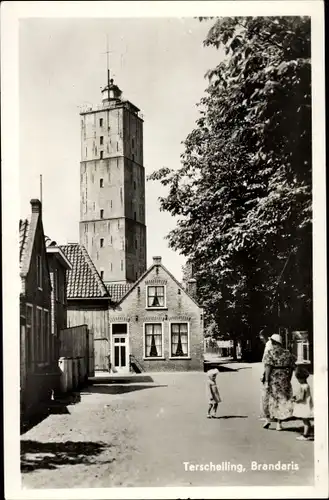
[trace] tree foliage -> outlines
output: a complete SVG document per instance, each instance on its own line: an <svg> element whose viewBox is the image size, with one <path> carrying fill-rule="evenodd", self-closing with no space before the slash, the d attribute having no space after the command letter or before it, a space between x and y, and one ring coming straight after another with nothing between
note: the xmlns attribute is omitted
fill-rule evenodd
<svg viewBox="0 0 329 500"><path fill-rule="evenodd" d="M176 170L165 168L153 173L148 179L159 181L168 188L168 196L160 198L160 208L179 218L176 227L168 236L169 245L187 257L198 281L198 295L206 309L208 320L216 323L221 332L239 333L251 326L257 328L261 325L283 323L293 327L308 327L312 313L311 263L312 233L311 102L311 64L310 19L302 17L217 18L204 41L205 46L223 47L226 55L216 67L208 71L209 86L199 104L200 114L195 128L186 139L180 168Z"/></svg>

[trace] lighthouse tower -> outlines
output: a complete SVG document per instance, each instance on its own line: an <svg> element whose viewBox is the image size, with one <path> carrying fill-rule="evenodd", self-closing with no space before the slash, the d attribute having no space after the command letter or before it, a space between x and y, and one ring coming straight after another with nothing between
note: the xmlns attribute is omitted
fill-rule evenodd
<svg viewBox="0 0 329 500"><path fill-rule="evenodd" d="M146 269L145 183L145 174L143 164L143 120L137 107L130 102L123 99L121 90L114 82L107 69L107 84L102 91L102 104L81 111L80 213L79 236L81 245L85 246L100 275L106 284L135 282Z"/></svg>

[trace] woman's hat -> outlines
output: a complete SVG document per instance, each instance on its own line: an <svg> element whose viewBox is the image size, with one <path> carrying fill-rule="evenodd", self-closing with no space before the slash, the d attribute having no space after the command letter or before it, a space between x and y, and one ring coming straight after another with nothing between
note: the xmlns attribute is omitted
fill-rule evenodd
<svg viewBox="0 0 329 500"><path fill-rule="evenodd" d="M274 334L269 338L272 340L280 344L281 346L282 344L282 337L278 334Z"/></svg>

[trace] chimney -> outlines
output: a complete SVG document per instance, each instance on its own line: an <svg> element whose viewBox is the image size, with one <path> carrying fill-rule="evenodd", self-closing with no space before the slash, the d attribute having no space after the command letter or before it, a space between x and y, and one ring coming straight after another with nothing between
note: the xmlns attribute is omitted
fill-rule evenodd
<svg viewBox="0 0 329 500"><path fill-rule="evenodd" d="M32 199L30 202L32 207L32 213L37 213L41 214L41 204L40 200L36 199Z"/></svg>
<svg viewBox="0 0 329 500"><path fill-rule="evenodd" d="M161 256L154 256L153 259L153 263L156 265L160 265L162 260Z"/></svg>
<svg viewBox="0 0 329 500"><path fill-rule="evenodd" d="M197 296L197 283L196 279L192 278L188 280L187 285L187 293L195 300L197 299L196 294Z"/></svg>

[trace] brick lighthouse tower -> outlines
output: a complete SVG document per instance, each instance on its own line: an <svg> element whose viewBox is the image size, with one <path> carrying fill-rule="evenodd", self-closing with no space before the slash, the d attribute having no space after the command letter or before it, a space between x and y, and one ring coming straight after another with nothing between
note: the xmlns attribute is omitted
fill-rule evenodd
<svg viewBox="0 0 329 500"><path fill-rule="evenodd" d="M143 165L143 120L137 107L122 97L122 92L110 76L110 70L107 69L107 84L102 91L102 104L80 111L81 121L80 203L80 215L79 234L80 244L85 246L100 275L106 284L135 282L146 269L145 183L145 173Z"/></svg>

